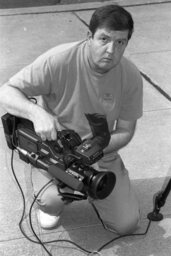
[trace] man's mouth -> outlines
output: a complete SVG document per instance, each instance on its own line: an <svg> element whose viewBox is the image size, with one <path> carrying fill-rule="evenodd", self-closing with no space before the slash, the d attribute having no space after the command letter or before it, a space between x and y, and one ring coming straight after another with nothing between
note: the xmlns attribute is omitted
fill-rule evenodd
<svg viewBox="0 0 171 256"><path fill-rule="evenodd" d="M106 58L108 57L104 58L103 57L103 61L110 62L112 61L112 58Z"/></svg>

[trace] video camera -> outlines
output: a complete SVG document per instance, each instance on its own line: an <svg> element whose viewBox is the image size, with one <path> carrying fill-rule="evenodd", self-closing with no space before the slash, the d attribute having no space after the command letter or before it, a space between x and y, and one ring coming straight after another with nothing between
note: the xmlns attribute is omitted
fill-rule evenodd
<svg viewBox="0 0 171 256"><path fill-rule="evenodd" d="M114 187L116 180L115 175L111 172L108 171L104 172L100 172L94 169L91 165L95 163L103 157L103 149L109 144L110 136L106 119L102 116L97 114L86 114L86 117L89 123L93 136L91 139L82 140L80 136L74 130L63 130L57 132L57 141L43 141L34 131L33 123L29 120L17 117L7 113L1 117L5 135L8 147L12 150L17 150L19 154L20 159L38 168L42 168L48 172L62 184L71 188L74 190L79 192L86 196L90 196L95 199L104 199L110 194Z"/></svg>

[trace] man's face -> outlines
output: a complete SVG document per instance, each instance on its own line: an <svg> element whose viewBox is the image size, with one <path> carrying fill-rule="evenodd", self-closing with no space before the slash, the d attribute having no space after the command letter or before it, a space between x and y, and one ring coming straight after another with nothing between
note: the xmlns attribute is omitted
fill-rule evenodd
<svg viewBox="0 0 171 256"><path fill-rule="evenodd" d="M128 30L121 31L109 30L105 28L101 28L97 29L93 37L91 35L89 38L89 57L88 55L90 65L94 70L100 73L104 73L107 72L114 67L119 64L120 61L123 55L123 54L128 42Z"/></svg>

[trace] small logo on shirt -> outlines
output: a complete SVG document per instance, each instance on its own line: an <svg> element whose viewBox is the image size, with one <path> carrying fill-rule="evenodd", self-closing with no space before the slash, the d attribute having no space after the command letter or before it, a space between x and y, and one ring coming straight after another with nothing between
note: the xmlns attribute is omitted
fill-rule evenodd
<svg viewBox="0 0 171 256"><path fill-rule="evenodd" d="M113 100L113 95L109 93L105 93L103 99L107 101L109 101Z"/></svg>

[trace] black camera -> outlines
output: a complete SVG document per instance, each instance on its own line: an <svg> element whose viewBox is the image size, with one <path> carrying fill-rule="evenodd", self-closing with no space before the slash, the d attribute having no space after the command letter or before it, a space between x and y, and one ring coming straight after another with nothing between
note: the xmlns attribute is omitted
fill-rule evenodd
<svg viewBox="0 0 171 256"><path fill-rule="evenodd" d="M73 130L63 130L57 132L57 141L42 141L40 137L35 132L32 122L26 119L20 118L7 113L1 117L8 147L13 150L16 149L19 153L20 159L38 168L41 168L47 171L62 184L82 193L84 195L97 199L104 199L110 194L114 187L116 180L114 173L108 171L104 172L100 172L94 169L91 165L95 163L103 157L103 149L109 144L110 136L106 119L103 116L95 114L85 114L92 131L93 137L82 141L81 137Z"/></svg>

